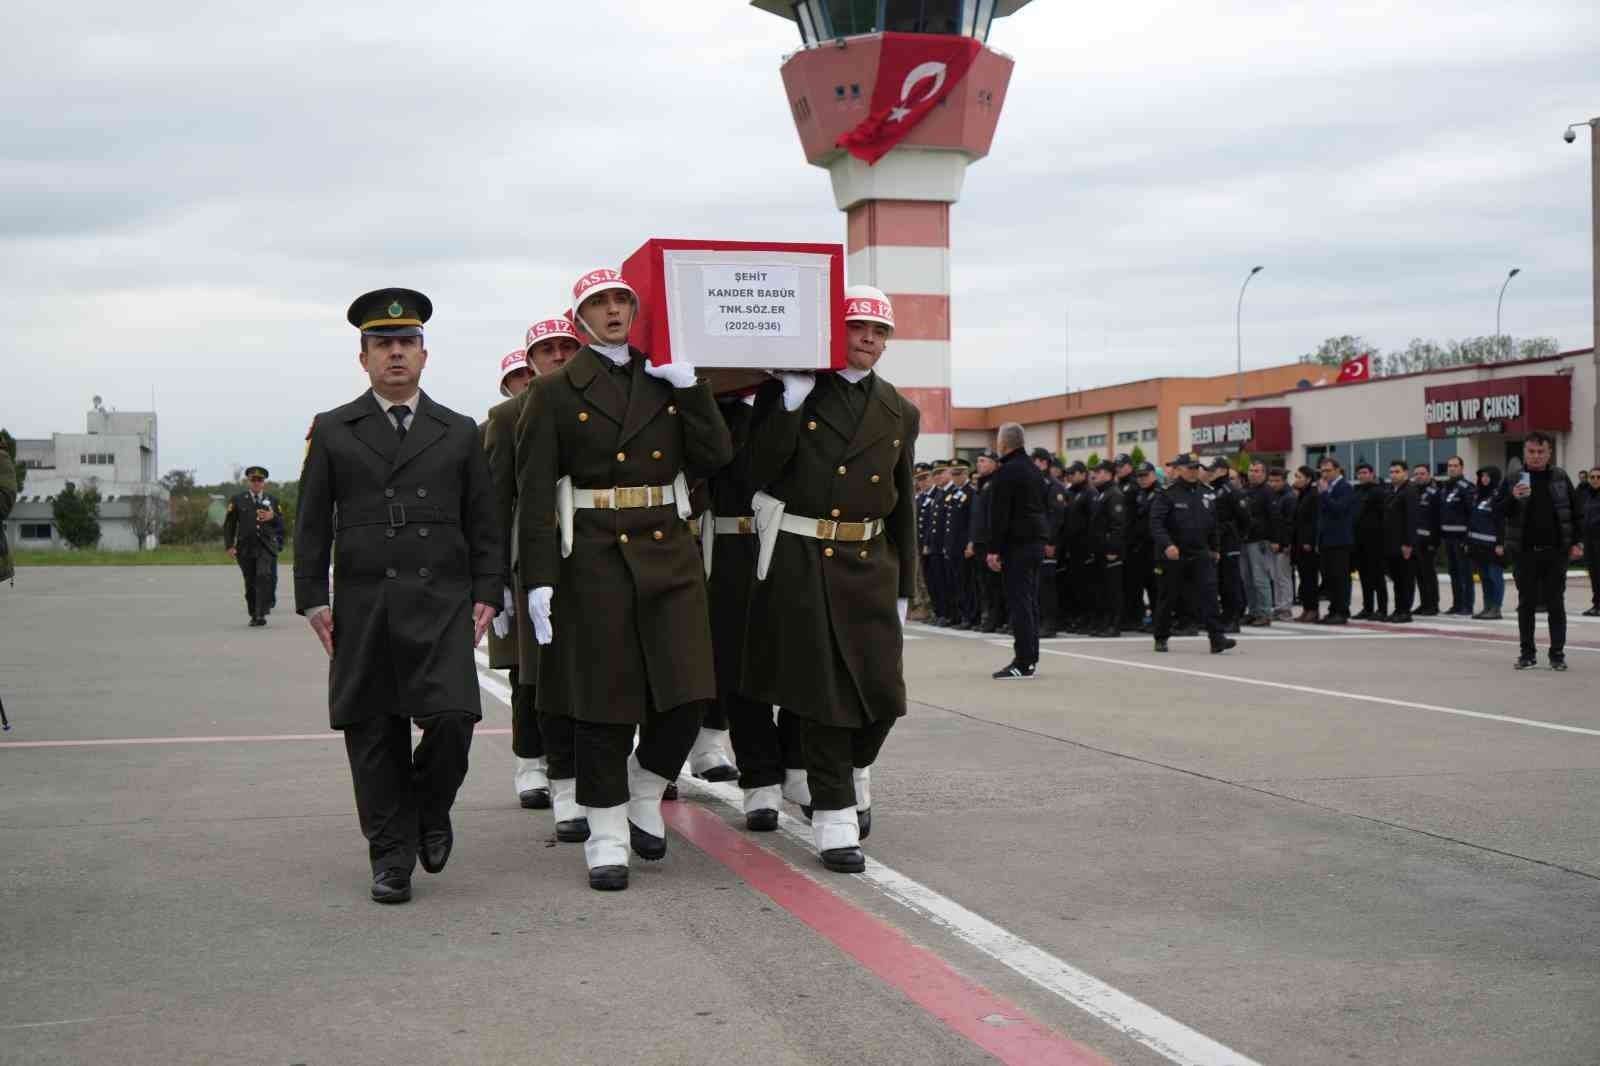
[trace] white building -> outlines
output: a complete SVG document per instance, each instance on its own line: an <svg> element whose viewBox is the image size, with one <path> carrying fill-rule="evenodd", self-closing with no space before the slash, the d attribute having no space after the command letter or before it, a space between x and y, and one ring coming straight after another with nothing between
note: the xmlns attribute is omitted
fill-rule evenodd
<svg viewBox="0 0 1600 1066"><path fill-rule="evenodd" d="M66 547L54 525L51 501L70 481L82 491L92 486L100 491L101 548L132 551L140 545L132 517L141 500L150 500L160 515L157 526L165 523L170 495L158 482L157 415L150 411L123 412L104 409L96 396L96 407L87 414L85 433L55 433L48 439L18 439L17 465L28 472L16 506L5 521L7 539L14 548L24 550Z"/></svg>

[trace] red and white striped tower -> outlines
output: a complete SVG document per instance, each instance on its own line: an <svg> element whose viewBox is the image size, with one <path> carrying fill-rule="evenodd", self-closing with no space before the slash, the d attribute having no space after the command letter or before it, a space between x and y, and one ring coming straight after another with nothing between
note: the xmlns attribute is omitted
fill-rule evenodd
<svg viewBox="0 0 1600 1066"><path fill-rule="evenodd" d="M1012 71L1012 60L984 45L993 18L1014 13L1030 0L926 0L909 4L893 1L751 0L754 6L797 22L805 46L784 61L782 75L807 161L829 171L837 207L847 215L847 283L876 285L892 298L897 325L879 371L922 410L917 459L941 459L953 453L951 414L950 206L959 199L967 166L988 154ZM892 148L870 165L839 146L840 138L858 129L873 113L874 96L909 109L943 91L936 105L912 115ZM941 58L950 56L953 37L980 42L963 76L948 79ZM886 68L889 85L877 85Z"/></svg>

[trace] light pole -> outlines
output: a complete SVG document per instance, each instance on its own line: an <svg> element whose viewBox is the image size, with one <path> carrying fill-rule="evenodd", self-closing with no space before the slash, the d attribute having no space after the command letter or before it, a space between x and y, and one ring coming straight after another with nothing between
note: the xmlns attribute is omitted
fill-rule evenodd
<svg viewBox="0 0 1600 1066"><path fill-rule="evenodd" d="M1509 284L1510 280L1520 273L1520 268L1511 268L1500 290L1497 302L1495 338L1497 350L1500 346L1501 332L1501 310L1505 291Z"/></svg>
<svg viewBox="0 0 1600 1066"><path fill-rule="evenodd" d="M1242 403L1243 393L1242 348L1242 303L1245 290L1250 282L1265 267L1258 265L1252 268L1241 286L1236 309L1236 357L1237 363L1236 392L1236 401Z"/></svg>
<svg viewBox="0 0 1600 1066"><path fill-rule="evenodd" d="M1600 116L1584 122L1569 125L1562 136L1569 145L1576 140L1576 126L1587 125L1591 128L1591 202L1592 258L1591 284L1592 288L1592 326L1591 343L1594 349L1592 357L1600 368ZM1600 441L1595 445L1594 465L1600 465ZM1600 397L1596 398L1594 416L1600 419Z"/></svg>

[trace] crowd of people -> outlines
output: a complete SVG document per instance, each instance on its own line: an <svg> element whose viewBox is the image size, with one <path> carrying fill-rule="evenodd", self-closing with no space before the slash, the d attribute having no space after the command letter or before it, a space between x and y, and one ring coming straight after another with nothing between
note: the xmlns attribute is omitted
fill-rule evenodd
<svg viewBox="0 0 1600 1066"><path fill-rule="evenodd" d="M1226 457L1176 456L1161 471L1126 454L1092 465L1064 462L1043 447L1024 454L1021 426L1002 427L996 449L978 455L975 468L962 458L916 466L918 528L925 600L919 618L937 627L1022 634L1015 661L995 678L1033 677L1036 640L1066 633L1113 639L1128 631L1151 634L1162 652L1170 635L1196 635L1213 611L1221 635L1284 621L1338 626L1352 621L1403 624L1438 615L1501 620L1506 567L1515 566L1521 639L1518 669L1534 664L1533 621L1537 610L1549 612L1551 667L1565 669L1565 578L1570 560L1587 563L1592 604L1583 614L1600 617L1600 469L1580 471L1576 484L1552 462L1553 440L1543 432L1529 435L1520 472L1510 479L1490 465L1468 478L1461 457L1451 457L1440 479L1425 464L1355 465L1353 484L1337 458L1292 470L1253 461L1242 471ZM1015 604L1018 582L1005 580L1003 556L1020 541L1039 545L1035 581L1019 595L1038 600L1034 612ZM1019 515L1002 486L1010 464L1025 464L1037 487L1035 507ZM1352 574L1359 576L1361 603L1354 613ZM1174 623L1162 625L1164 587ZM1212 651L1227 651L1228 642L1213 634ZM1441 585L1450 588L1449 606L1441 607Z"/></svg>

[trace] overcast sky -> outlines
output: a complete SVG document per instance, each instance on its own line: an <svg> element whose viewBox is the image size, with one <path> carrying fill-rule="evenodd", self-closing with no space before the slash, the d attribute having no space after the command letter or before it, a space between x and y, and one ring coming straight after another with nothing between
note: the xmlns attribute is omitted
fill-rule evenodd
<svg viewBox="0 0 1600 1066"><path fill-rule="evenodd" d="M439 401L478 417L496 399L493 368L531 320L559 310L574 275L595 264L615 265L649 236L843 241L826 172L803 163L777 69L799 38L792 24L736 1L536 3L85 2L58 0L9 10L0 86L0 422L20 437L79 430L93 394L126 411L157 403L162 468L191 467L212 481L251 461L293 478L310 415L354 397L365 386L343 311L357 293L387 284L421 288L435 303L424 386ZM1234 299L1249 266L1264 264L1244 303L1246 366L1290 361L1331 334L1354 332L1383 347L1493 332L1496 291L1510 266L1523 268L1505 297L1505 332L1554 337L1564 349L1591 344L1588 134L1568 147L1561 129L1600 112L1600 26L1591 0L1322 3L1036 0L989 37L1018 63L991 156L973 167L953 217L954 396L964 406L1061 391L1068 349L1073 388L1170 373L1222 373L1234 368Z"/></svg>

